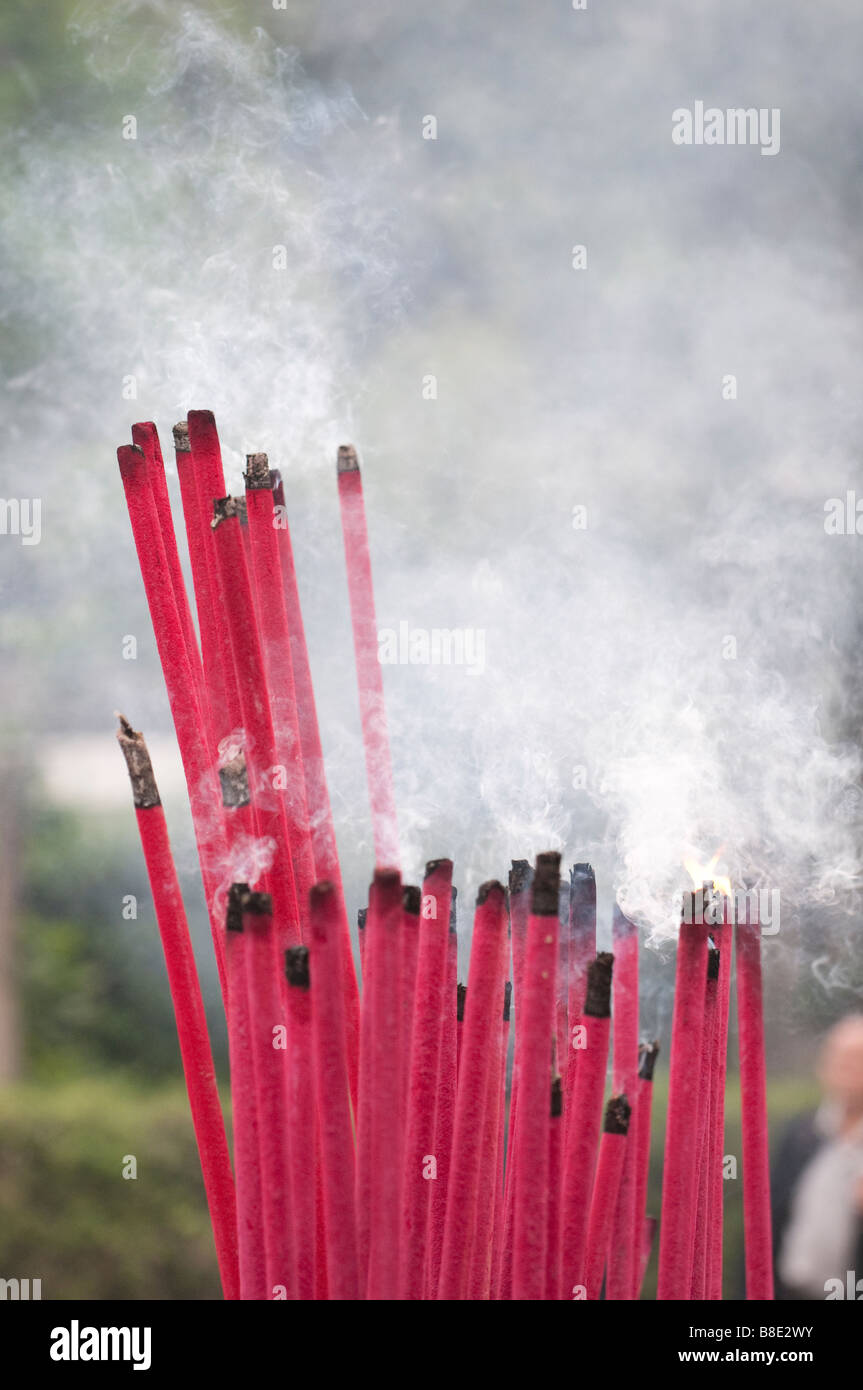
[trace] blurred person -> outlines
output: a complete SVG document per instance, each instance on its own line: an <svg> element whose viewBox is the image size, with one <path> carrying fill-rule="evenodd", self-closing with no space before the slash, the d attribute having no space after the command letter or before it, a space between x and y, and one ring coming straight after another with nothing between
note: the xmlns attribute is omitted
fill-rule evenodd
<svg viewBox="0 0 863 1390"><path fill-rule="evenodd" d="M818 1111L798 1117L790 1126L777 1153L772 1176L774 1215L774 1246L777 1299L863 1298L863 1014L848 1015L831 1029L821 1046L816 1073L824 1096Z"/></svg>

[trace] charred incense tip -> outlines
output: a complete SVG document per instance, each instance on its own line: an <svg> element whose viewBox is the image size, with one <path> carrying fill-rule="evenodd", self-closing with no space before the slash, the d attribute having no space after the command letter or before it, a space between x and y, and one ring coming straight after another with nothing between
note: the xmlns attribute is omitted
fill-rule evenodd
<svg viewBox="0 0 863 1390"><path fill-rule="evenodd" d="M612 930L614 939L628 936L636 931L635 925L623 912L617 902L614 903L613 913Z"/></svg>
<svg viewBox="0 0 863 1390"><path fill-rule="evenodd" d="M213 500L213 519L211 523L212 529L217 529L220 524L232 517L240 517L241 511L238 499L231 496Z"/></svg>
<svg viewBox="0 0 863 1390"><path fill-rule="evenodd" d="M625 1095L612 1096L606 1105L604 1124L604 1133L626 1136L628 1132L631 1112L631 1107Z"/></svg>
<svg viewBox="0 0 863 1390"><path fill-rule="evenodd" d="M196 424L206 427L211 427L215 428L215 417L213 411L205 409L187 411L187 420L195 420Z"/></svg>
<svg viewBox="0 0 863 1390"><path fill-rule="evenodd" d="M123 715L116 711L120 726L116 736L126 762L133 793L133 802L136 809L148 809L161 804L148 751L142 733L135 731Z"/></svg>
<svg viewBox="0 0 863 1390"><path fill-rule="evenodd" d="M285 950L285 971L287 980L290 985L304 989L308 989L310 985L309 956L309 949L305 946L298 946Z"/></svg>
<svg viewBox="0 0 863 1390"><path fill-rule="evenodd" d="M453 861L446 858L441 858L428 861L425 866L425 876L428 878L438 871L447 869L452 870L453 866Z"/></svg>
<svg viewBox="0 0 863 1390"><path fill-rule="evenodd" d="M711 947L708 951L707 976L708 981L717 981L720 973L720 961L721 953L719 949Z"/></svg>
<svg viewBox="0 0 863 1390"><path fill-rule="evenodd" d="M562 1115L563 1107L562 1080L560 1076L555 1076L551 1082L550 1113L551 1118L557 1118Z"/></svg>
<svg viewBox="0 0 863 1390"><path fill-rule="evenodd" d="M226 927L227 931L241 932L243 928L243 905L251 890L248 884L240 882L231 884L229 891L226 915Z"/></svg>
<svg viewBox="0 0 863 1390"><path fill-rule="evenodd" d="M246 455L246 470L244 474L245 485L247 490L270 490L272 486L267 453L262 452Z"/></svg>
<svg viewBox="0 0 863 1390"><path fill-rule="evenodd" d="M142 449L136 444L125 444L117 447L117 455L121 476L125 480L131 480L145 457Z"/></svg>
<svg viewBox="0 0 863 1390"><path fill-rule="evenodd" d="M558 916L559 905L560 854L556 852L545 852L537 855L532 887L531 910L534 916Z"/></svg>
<svg viewBox="0 0 863 1390"><path fill-rule="evenodd" d="M608 952L597 953L596 958L588 964L586 992L584 1010L585 1014L602 1018L610 1016L610 1007L613 965L614 959L612 954Z"/></svg>
<svg viewBox="0 0 863 1390"><path fill-rule="evenodd" d="M188 423L185 421L179 421L173 428L174 447L177 452L191 452L191 446L189 436Z"/></svg>
<svg viewBox="0 0 863 1390"><path fill-rule="evenodd" d="M419 915L421 904L421 892L418 886L412 885L407 885L403 887L402 896L402 904L405 911L415 916Z"/></svg>
<svg viewBox="0 0 863 1390"><path fill-rule="evenodd" d="M359 463L355 447L350 444L339 446L337 457L337 470L338 474L359 471Z"/></svg>
<svg viewBox="0 0 863 1390"><path fill-rule="evenodd" d="M503 1021L507 1023L510 1021L511 1011L512 985L512 981L506 981L504 989Z"/></svg>
<svg viewBox="0 0 863 1390"><path fill-rule="evenodd" d="M384 888L391 888L400 883L400 872L398 869L389 867L377 867L374 871L373 882L378 886Z"/></svg>
<svg viewBox="0 0 863 1390"><path fill-rule="evenodd" d="M453 936L457 936L458 924L457 899L458 889L453 885L451 889L450 906L449 931Z"/></svg>
<svg viewBox="0 0 863 1390"><path fill-rule="evenodd" d="M509 875L509 888L512 896L526 892L531 882L533 872L528 860L512 860Z"/></svg>
<svg viewBox="0 0 863 1390"><path fill-rule="evenodd" d="M223 806L227 809L235 809L249 804L250 796L248 777L244 755L241 752L219 769L219 777L221 786Z"/></svg>
<svg viewBox="0 0 863 1390"><path fill-rule="evenodd" d="M499 881L491 880L482 884L479 889L477 894L476 905L481 906L487 901L490 895L495 894L499 894L502 898L505 894L505 889Z"/></svg>
<svg viewBox="0 0 863 1390"><path fill-rule="evenodd" d="M309 894L310 898L310 902L318 903L331 896L335 891L334 884L329 880L320 880L311 887Z"/></svg>
<svg viewBox="0 0 863 1390"><path fill-rule="evenodd" d="M581 886L588 884L592 884L595 890L595 872L593 868L590 864L586 863L574 863L570 871L570 879L571 887Z"/></svg>
<svg viewBox="0 0 863 1390"><path fill-rule="evenodd" d="M364 907L358 909L357 918L357 922L358 930L363 931L366 927L368 912L368 908Z"/></svg>
<svg viewBox="0 0 863 1390"><path fill-rule="evenodd" d="M681 912L681 922L686 925L719 925L723 919L722 898L710 882L705 882L700 889L684 893Z"/></svg>
<svg viewBox="0 0 863 1390"><path fill-rule="evenodd" d="M457 1021L463 1022L467 989L465 985L457 983Z"/></svg>
<svg viewBox="0 0 863 1390"><path fill-rule="evenodd" d="M243 900L243 914L258 916L272 916L272 896L268 893L256 891L250 891Z"/></svg>
<svg viewBox="0 0 863 1390"><path fill-rule="evenodd" d="M639 1045L639 1053L638 1076L640 1080L652 1081L656 1062L660 1048L659 1042L655 1040L649 1043L643 1043Z"/></svg>

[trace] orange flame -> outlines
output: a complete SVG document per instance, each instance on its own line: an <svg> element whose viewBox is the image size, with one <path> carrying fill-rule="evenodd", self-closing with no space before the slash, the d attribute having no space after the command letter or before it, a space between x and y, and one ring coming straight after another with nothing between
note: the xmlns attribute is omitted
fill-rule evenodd
<svg viewBox="0 0 863 1390"><path fill-rule="evenodd" d="M733 897L733 891L729 877L715 875L714 871L719 861L721 851L721 847L707 864L702 864L693 857L684 858L684 865L689 873L696 888L700 888L704 882L711 882L715 890L727 897Z"/></svg>

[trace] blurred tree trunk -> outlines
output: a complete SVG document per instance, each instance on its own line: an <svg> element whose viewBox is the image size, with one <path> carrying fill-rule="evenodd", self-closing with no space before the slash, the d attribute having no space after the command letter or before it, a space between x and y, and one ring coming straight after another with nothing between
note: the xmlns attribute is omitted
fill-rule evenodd
<svg viewBox="0 0 863 1390"><path fill-rule="evenodd" d="M17 932L20 837L20 808L14 789L19 784L17 777L8 776L9 768L0 764L0 1083L15 1079L19 1075L21 1054L15 962L15 943Z"/></svg>

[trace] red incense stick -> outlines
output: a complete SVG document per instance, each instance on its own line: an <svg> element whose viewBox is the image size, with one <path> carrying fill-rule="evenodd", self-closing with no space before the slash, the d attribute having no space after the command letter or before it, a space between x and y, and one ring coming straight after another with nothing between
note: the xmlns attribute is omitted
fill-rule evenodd
<svg viewBox="0 0 863 1390"><path fill-rule="evenodd" d="M695 1219L698 1103L700 1087L700 1063L704 1018L708 923L704 921L707 889L685 895L683 917L679 930L669 1073L669 1087L664 1162L657 1299L664 1300L686 1300L690 1297Z"/></svg>
<svg viewBox="0 0 863 1390"><path fill-rule="evenodd" d="M452 862L446 859L428 862L422 892L409 1073L406 1139L405 1145L403 1209L399 1288L401 1299L417 1300L423 1297L429 1232L430 1199L438 1180L438 1160L434 1148L435 1098L440 1062L450 911Z"/></svg>
<svg viewBox="0 0 863 1390"><path fill-rule="evenodd" d="M399 1128L402 1133L406 1132L408 1097L410 1078L410 1056L412 1027L414 1014L419 942L419 918L421 903L421 891L416 885L406 885L402 892L402 905L403 909L398 974L399 1039L398 1048L400 1104Z"/></svg>
<svg viewBox="0 0 863 1390"><path fill-rule="evenodd" d="M300 944L301 931L293 870L292 850L282 799L274 785L273 770L276 763L275 737L270 713L263 657L253 613L250 582L243 548L238 511L234 498L217 499L213 527L221 599L227 618L237 677L245 738L245 754L255 815L261 836L271 841L275 853L266 876L282 947Z"/></svg>
<svg viewBox="0 0 863 1390"><path fill-rule="evenodd" d="M625 1096L619 1095L611 1098L606 1107L605 1118L598 1159L589 1221L584 1282L587 1300L599 1300L611 1236L613 1215L617 1204L617 1196L623 1174L630 1118L630 1106Z"/></svg>
<svg viewBox="0 0 863 1390"><path fill-rule="evenodd" d="M245 476L249 539L255 590L259 597L258 611L261 647L266 675L274 739L274 756L280 774L273 780L281 795L287 826L298 906L303 916L307 910L309 893L316 876L310 831L294 683L290 639L282 586L279 550L274 526L275 516L267 454L248 455Z"/></svg>
<svg viewBox="0 0 863 1390"><path fill-rule="evenodd" d="M639 1046L639 1063L635 1109L634 1132L636 1159L636 1191L634 1217L635 1230L638 1234L637 1260L634 1272L632 1298L639 1299L646 1262L643 1258L644 1236L650 1157L651 1123L654 1069L659 1050L659 1043L655 1041Z"/></svg>
<svg viewBox="0 0 863 1390"><path fill-rule="evenodd" d="M513 1180L514 1166L512 1159L518 1112L519 1051L522 1031L518 1026L515 1031L513 1068L510 1097L504 1201L504 1223L499 1280L499 1297L504 1300L511 1300L514 1231ZM533 872L528 860L512 860L509 876L509 893L514 989L517 1008L521 1007L531 884Z"/></svg>
<svg viewBox="0 0 863 1390"><path fill-rule="evenodd" d="M316 880L332 882L337 895L343 940L341 954L345 1009L345 1021L352 1103L356 1113L357 1101L360 1013L358 984L354 964L332 813L326 777L315 700L282 481L277 470L271 472L275 510L274 521L279 551L284 601L290 641L290 651L307 807Z"/></svg>
<svg viewBox="0 0 863 1390"><path fill-rule="evenodd" d="M701 1054L701 1078L699 1090L696 1210L694 1234L691 1298L700 1302L707 1297L710 1229L709 1224L709 1206L712 1175L710 1165L712 1135L710 1122L711 1098L716 1065L718 998L718 984L721 965L719 950L711 947L708 951L704 1025Z"/></svg>
<svg viewBox="0 0 863 1390"><path fill-rule="evenodd" d="M398 831L381 668L378 651L378 633L375 611L370 556L361 477L355 448L349 445L338 448L338 483L354 641L361 717L376 859L381 866L399 863Z"/></svg>
<svg viewBox="0 0 863 1390"><path fill-rule="evenodd" d="M334 1300L356 1300L359 1296L354 1183L355 1150L347 1067L347 1051L340 965L341 935L340 905L334 884L322 883L315 886L310 894L310 930L311 936L310 985L314 1071L317 1110L320 1117L322 1180L329 1295Z"/></svg>
<svg viewBox="0 0 863 1390"><path fill-rule="evenodd" d="M498 1143L500 1128L500 1113L502 1101L501 1084L500 1049L503 1038L502 1026L499 1017L490 1029L489 1048L492 1055L487 1075L487 1091L484 1103L480 1167L475 1220L472 1240L465 1249L465 1255L469 1253L468 1300L487 1301L491 1294L498 1169ZM507 946L505 942L502 971L508 967Z"/></svg>
<svg viewBox="0 0 863 1390"><path fill-rule="evenodd" d="M199 703L203 706L203 675L200 653L189 606L188 597L179 558L162 452L155 422L140 422L132 425L131 431L133 443L139 447L145 455L168 568L185 644L187 655L194 679Z"/></svg>
<svg viewBox="0 0 863 1390"><path fill-rule="evenodd" d="M279 946L272 914L272 900L268 894L247 891L238 893L245 942L251 1041L258 1125L268 1297L297 1298L297 1250L291 1206L290 1123L284 1050L274 1046L274 1030L284 1026Z"/></svg>
<svg viewBox="0 0 863 1390"><path fill-rule="evenodd" d="M207 756L206 721L198 704L194 676L189 662L144 453L136 446L121 446L117 453L137 553L184 768L223 998L226 994L224 943L215 905L218 882L214 867L224 855L223 831L215 775Z"/></svg>
<svg viewBox="0 0 863 1390"><path fill-rule="evenodd" d="M313 1120L316 1114L311 1033L312 1029L310 987L309 947L302 946L289 949L285 954L285 965L288 988L286 992L288 1117L291 1211L295 1249L297 1298L305 1301L315 1297L316 1195L315 1185L317 1128Z"/></svg>
<svg viewBox="0 0 863 1390"><path fill-rule="evenodd" d="M710 1149L708 1159L711 1177L708 1212L710 1230L709 1239L707 1298L720 1301L722 1294L723 1258L723 1178L725 1094L727 1063L727 1046L731 988L732 924L734 912L734 899L725 898L723 920L712 929L712 936L720 952L720 964L715 1059L711 1080L710 1131Z"/></svg>
<svg viewBox="0 0 863 1390"><path fill-rule="evenodd" d="M210 520L212 514L211 503L203 517L187 422L181 421L173 429L175 453L200 634L204 692L208 718L208 734L211 758L217 755L219 741L230 728L227 711L226 674L223 669L218 629L219 620L218 599L210 572L211 564L208 551L212 543ZM223 482L219 489L219 496L225 491Z"/></svg>
<svg viewBox="0 0 863 1390"><path fill-rule="evenodd" d="M517 1057L519 1072L519 1117L514 1139L513 1172L514 1215L512 1296L516 1300L540 1300L545 1291L548 1229L549 1085L556 985L559 879L560 856L556 852L537 855L525 952L523 995L519 1025L524 1031Z"/></svg>
<svg viewBox="0 0 863 1390"><path fill-rule="evenodd" d="M760 933L757 909L749 909L744 921L737 920L736 931L737 965L737 1003L741 1089L744 1232L747 1300L772 1300L774 1296L770 1191Z"/></svg>
<svg viewBox="0 0 863 1390"><path fill-rule="evenodd" d="M234 1300L240 1297L235 1190L201 992L180 889L175 870L165 818L145 742L121 715L117 737L129 770L138 827L164 952L186 1083L225 1299Z"/></svg>
<svg viewBox="0 0 863 1390"><path fill-rule="evenodd" d="M615 961L613 992L613 1090L618 1095L635 1098L637 1089L639 1022L639 945L637 928L615 903L613 915L613 950ZM630 1300L637 1270L640 1239L635 1215L636 1193L636 1152L633 1129L631 1142L623 1144L624 1158L616 1205L612 1218L607 1270L607 1298L614 1300Z"/></svg>
<svg viewBox="0 0 863 1390"><path fill-rule="evenodd" d="M569 1060L565 1078L564 1122L565 1128L572 1113L571 1102L579 1051L572 1046L575 1032L582 1023L588 968L596 955L596 888L594 871L588 863L575 863L570 873L570 907L569 930L570 939L568 993Z"/></svg>
<svg viewBox="0 0 863 1390"><path fill-rule="evenodd" d="M506 1084L506 1070L509 1039L512 985L510 981L506 981L504 987L504 1001L502 1015L497 1077L492 1082L495 1091L494 1106L496 1133L494 1152L491 1168L491 1181L488 1200L491 1214L491 1236L490 1259L487 1278L483 1283L481 1297L486 1299L499 1297L500 1256L503 1232L504 1202Z"/></svg>
<svg viewBox="0 0 863 1390"><path fill-rule="evenodd" d="M489 1077L496 1071L494 1040L498 1033L498 1012L505 968L505 891L500 883L490 882L480 888L475 912L464 1028L464 1062L457 1092L451 1171L449 1178L443 1248L437 1297L444 1300L465 1299L469 1290L471 1245L475 1226L483 1148L485 1108L490 1095Z"/></svg>
<svg viewBox="0 0 863 1390"><path fill-rule="evenodd" d="M601 1123L610 1029L610 1007L613 961L611 953L600 953L589 966L582 1023L585 1043L576 1063L571 1122L565 1127L561 1211L561 1299L582 1298L585 1249L594 1171Z"/></svg>
<svg viewBox="0 0 863 1390"><path fill-rule="evenodd" d="M228 997L227 1011L237 1205L238 1245L241 1294L242 1300L265 1300L273 1296L268 1286L265 1251L262 1186L259 1153L259 1125L256 1104L249 991L247 986L246 937L243 928L242 902L248 892L246 885L235 885L230 889L226 916Z"/></svg>
<svg viewBox="0 0 863 1390"><path fill-rule="evenodd" d="M508 980L505 985L500 1063L498 1121L498 1139L495 1166L496 1181L494 1201L495 1205L492 1262L492 1272L490 1296L497 1301L501 1298L502 1257L506 1212L505 1201L506 1155L506 1081L510 1031L512 982Z"/></svg>
<svg viewBox="0 0 863 1390"><path fill-rule="evenodd" d="M546 1253L546 1276L544 1296L546 1300L557 1300L560 1283L560 1197L563 1139L563 1093L561 1077L556 1076L551 1084L549 1136L549 1204L548 1235Z"/></svg>
<svg viewBox="0 0 863 1390"><path fill-rule="evenodd" d="M369 1089L363 1093L361 1080L359 1121L360 1131L359 1160L369 1160L368 1180L362 1185L368 1193L368 1261L367 1298L371 1300L395 1300L398 1292L398 1257L401 1202L401 1167L403 1135L399 1131L399 1088L397 984L402 916L402 889L398 870L378 868L371 889L367 929L367 980L363 996L363 1042L368 1041L370 1066ZM362 1142L364 1130L368 1135L367 1143Z"/></svg>
<svg viewBox="0 0 863 1390"><path fill-rule="evenodd" d="M436 1298L441 1266L453 1144L457 1086L457 1029L456 1006L458 956L457 911L457 891L454 886L451 890L443 1001L440 1024L441 1030L434 1124L434 1142L431 1151L437 1158L437 1179L432 1185L429 1200L428 1262L425 1298Z"/></svg>

